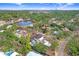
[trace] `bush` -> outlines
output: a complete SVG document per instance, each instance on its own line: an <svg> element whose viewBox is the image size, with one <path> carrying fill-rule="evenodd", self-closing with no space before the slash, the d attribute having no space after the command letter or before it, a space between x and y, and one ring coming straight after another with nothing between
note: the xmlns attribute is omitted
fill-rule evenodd
<svg viewBox="0 0 79 59"><path fill-rule="evenodd" d="M51 48L55 50L55 48L59 45L57 41L53 41L55 42L52 42Z"/></svg>
<svg viewBox="0 0 79 59"><path fill-rule="evenodd" d="M30 43L30 34L28 34L28 36L26 38L26 47L25 45L26 53L27 53L32 50Z"/></svg>
<svg viewBox="0 0 79 59"><path fill-rule="evenodd" d="M68 42L67 49L67 53L72 56L78 56L79 54L79 39L78 38L74 38L72 39Z"/></svg>

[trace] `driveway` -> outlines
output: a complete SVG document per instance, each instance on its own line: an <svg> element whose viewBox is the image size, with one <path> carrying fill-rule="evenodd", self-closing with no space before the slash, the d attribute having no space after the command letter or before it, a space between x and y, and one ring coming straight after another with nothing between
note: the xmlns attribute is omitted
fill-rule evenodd
<svg viewBox="0 0 79 59"><path fill-rule="evenodd" d="M65 55L64 51L66 46L68 42L71 38L72 37L75 35L73 33L72 35L61 41L59 41L59 46L54 50L56 51L55 55L58 56L65 56Z"/></svg>

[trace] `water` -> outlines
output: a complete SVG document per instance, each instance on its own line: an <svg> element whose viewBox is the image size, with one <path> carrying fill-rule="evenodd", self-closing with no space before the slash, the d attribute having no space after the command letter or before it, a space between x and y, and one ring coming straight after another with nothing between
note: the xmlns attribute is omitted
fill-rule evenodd
<svg viewBox="0 0 79 59"><path fill-rule="evenodd" d="M33 23L30 21L21 21L23 22L19 22L18 25L21 26L33 26Z"/></svg>

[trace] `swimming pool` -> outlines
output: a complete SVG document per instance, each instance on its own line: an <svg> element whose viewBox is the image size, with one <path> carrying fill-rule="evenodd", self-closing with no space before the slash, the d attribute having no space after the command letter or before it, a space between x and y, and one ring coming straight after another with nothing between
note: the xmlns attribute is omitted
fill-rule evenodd
<svg viewBox="0 0 79 59"><path fill-rule="evenodd" d="M23 22L19 22L18 25L21 26L33 26L33 23L30 21L21 21Z"/></svg>

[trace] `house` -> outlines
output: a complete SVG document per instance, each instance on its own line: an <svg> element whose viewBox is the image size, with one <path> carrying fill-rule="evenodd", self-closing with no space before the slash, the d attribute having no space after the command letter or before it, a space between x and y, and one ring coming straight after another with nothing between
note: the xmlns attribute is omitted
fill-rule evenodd
<svg viewBox="0 0 79 59"><path fill-rule="evenodd" d="M12 51L8 51L4 53L5 52L0 51L0 56L19 56L20 54L16 52Z"/></svg>
<svg viewBox="0 0 79 59"><path fill-rule="evenodd" d="M0 26L4 26L2 25L6 24L6 21L0 21Z"/></svg>
<svg viewBox="0 0 79 59"><path fill-rule="evenodd" d="M30 51L26 56L44 56L42 55L41 54L34 51Z"/></svg>
<svg viewBox="0 0 79 59"><path fill-rule="evenodd" d="M72 19L68 22L74 22L74 19Z"/></svg>
<svg viewBox="0 0 79 59"><path fill-rule="evenodd" d="M0 30L0 32L4 32L6 30Z"/></svg>
<svg viewBox="0 0 79 59"><path fill-rule="evenodd" d="M10 55L13 56L20 56L20 54L16 52L14 52Z"/></svg>
<svg viewBox="0 0 79 59"><path fill-rule="evenodd" d="M12 25L8 25L7 28L8 29L12 27Z"/></svg>
<svg viewBox="0 0 79 59"><path fill-rule="evenodd" d="M20 38L21 36L26 37L27 36L27 32L26 29L20 28L15 31L15 35Z"/></svg>
<svg viewBox="0 0 79 59"><path fill-rule="evenodd" d="M4 52L0 51L0 56L4 56L2 57L6 56L4 53Z"/></svg>
<svg viewBox="0 0 79 59"><path fill-rule="evenodd" d="M33 20L30 18L25 19L28 21L29 21Z"/></svg>
<svg viewBox="0 0 79 59"><path fill-rule="evenodd" d="M29 43L33 46L37 43L42 43L47 46L49 46L47 47L51 46L51 43L48 41L47 40L44 34L39 32L37 33L32 33L31 38L31 42Z"/></svg>
<svg viewBox="0 0 79 59"><path fill-rule="evenodd" d="M13 24L14 22L14 20L10 20L5 23L7 24Z"/></svg>
<svg viewBox="0 0 79 59"><path fill-rule="evenodd" d="M12 50L10 50L4 53L6 56L18 56L20 54Z"/></svg>
<svg viewBox="0 0 79 59"><path fill-rule="evenodd" d="M48 42L50 41L44 40L44 45L48 46L49 47L52 45Z"/></svg>
<svg viewBox="0 0 79 59"><path fill-rule="evenodd" d="M39 43L42 39L43 41L43 37L41 33L34 33L36 32L32 33L31 38L31 44L32 46L37 43Z"/></svg>
<svg viewBox="0 0 79 59"><path fill-rule="evenodd" d="M58 33L59 35L59 31L54 31L53 34L57 35Z"/></svg>
<svg viewBox="0 0 79 59"><path fill-rule="evenodd" d="M19 22L25 20L22 18L20 18L16 21Z"/></svg>

